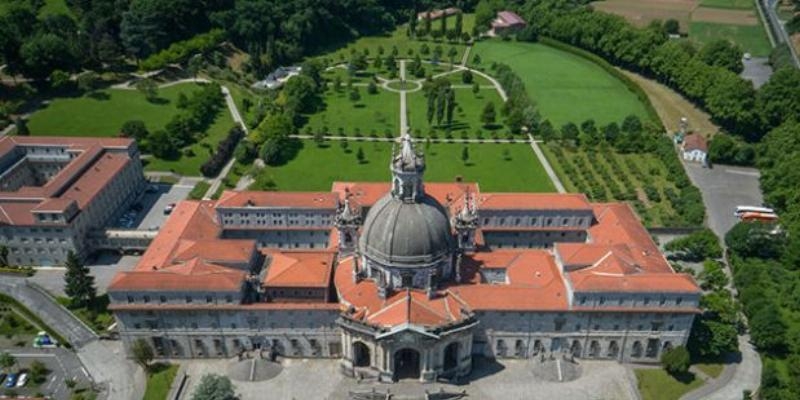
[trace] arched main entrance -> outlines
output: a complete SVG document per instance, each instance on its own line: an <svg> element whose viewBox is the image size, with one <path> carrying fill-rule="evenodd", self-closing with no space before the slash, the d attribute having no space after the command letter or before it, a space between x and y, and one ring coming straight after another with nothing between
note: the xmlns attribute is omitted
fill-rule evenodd
<svg viewBox="0 0 800 400"><path fill-rule="evenodd" d="M394 375L396 380L407 379L418 379L420 376L420 353L416 350L408 348L404 348L395 352L394 359Z"/></svg>
<svg viewBox="0 0 800 400"><path fill-rule="evenodd" d="M459 350L459 342L453 342L448 345L445 349L444 356L444 371L450 371L458 366Z"/></svg>
<svg viewBox="0 0 800 400"><path fill-rule="evenodd" d="M356 367L366 367L370 366L370 351L368 347L364 343L360 342L355 342L353 345L353 365Z"/></svg>

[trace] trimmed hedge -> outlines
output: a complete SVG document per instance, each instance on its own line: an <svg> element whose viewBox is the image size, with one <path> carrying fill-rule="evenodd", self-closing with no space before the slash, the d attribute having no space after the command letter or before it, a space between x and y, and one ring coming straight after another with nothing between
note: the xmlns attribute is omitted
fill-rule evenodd
<svg viewBox="0 0 800 400"><path fill-rule="evenodd" d="M159 52L148 57L140 63L140 68L144 70L155 70L163 68L169 64L177 63L185 61L191 56L198 53L206 53L215 47L225 39L225 32L220 29L214 29L209 32L197 35L190 39L174 43L167 48Z"/></svg>
<svg viewBox="0 0 800 400"><path fill-rule="evenodd" d="M642 88L618 69L601 57L588 51L579 48L549 37L540 37L539 41L544 44L576 55L586 59L596 64L613 76L620 80L628 89L632 91L645 106L648 115L652 121L656 123L664 130L664 128L659 116L656 111L649 98Z"/></svg>

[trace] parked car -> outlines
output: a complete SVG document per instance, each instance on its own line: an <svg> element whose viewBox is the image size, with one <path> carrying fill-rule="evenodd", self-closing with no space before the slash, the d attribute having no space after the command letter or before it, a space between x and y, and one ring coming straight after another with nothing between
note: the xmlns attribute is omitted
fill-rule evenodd
<svg viewBox="0 0 800 400"><path fill-rule="evenodd" d="M16 387L20 388L21 387L25 386L28 380L28 374L24 372L22 372L19 376L17 380Z"/></svg>
<svg viewBox="0 0 800 400"><path fill-rule="evenodd" d="M7 388L11 388L15 387L17 379L17 375L14 373L9 373L6 378L4 385Z"/></svg>
<svg viewBox="0 0 800 400"><path fill-rule="evenodd" d="M176 205L176 203L169 203L164 209L164 213L165 215L169 215L174 209Z"/></svg>

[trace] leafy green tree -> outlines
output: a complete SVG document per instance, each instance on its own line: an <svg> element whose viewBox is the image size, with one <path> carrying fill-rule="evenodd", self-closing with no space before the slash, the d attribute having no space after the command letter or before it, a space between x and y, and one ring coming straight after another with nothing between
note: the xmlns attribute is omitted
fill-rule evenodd
<svg viewBox="0 0 800 400"><path fill-rule="evenodd" d="M256 149L254 145L251 141L247 140L241 140L237 146L234 151L234 158L239 162L245 165L248 165L253 162L253 161L257 155Z"/></svg>
<svg viewBox="0 0 800 400"><path fill-rule="evenodd" d="M721 263L713 260L706 260L703 264L703 272L700 273L699 277L701 281L701 287L705 290L723 290L729 282L729 280L722 267Z"/></svg>
<svg viewBox="0 0 800 400"><path fill-rule="evenodd" d="M691 234L671 241L665 245L665 250L673 252L679 252L679 259L695 262L710 258L717 259L722 257L722 249L718 239L714 232L707 228L694 232Z"/></svg>
<svg viewBox="0 0 800 400"><path fill-rule="evenodd" d="M740 222L731 229L725 236L725 242L728 248L734 253L740 256L745 257L776 258L783 253L786 241L783 235L772 233L772 227L762 224Z"/></svg>
<svg viewBox="0 0 800 400"><path fill-rule="evenodd" d="M753 342L759 349L777 354L783 353L786 348L786 342L787 326L786 322L782 316L779 307L775 304L771 302L759 312L751 316L750 321L751 334Z"/></svg>
<svg viewBox="0 0 800 400"><path fill-rule="evenodd" d="M177 144L175 138L164 129L159 129L148 135L147 148L152 154L159 158L165 159L169 159L173 157L177 154L179 146Z"/></svg>
<svg viewBox="0 0 800 400"><path fill-rule="evenodd" d="M719 39L707 43L703 46L698 55L702 61L709 65L722 67L736 73L741 73L744 67L742 63L743 52L738 45L726 39Z"/></svg>
<svg viewBox="0 0 800 400"><path fill-rule="evenodd" d="M477 4L475 10L475 27L481 31L485 31L489 29L493 20L494 20L495 16L496 9L493 1L487 0L480 0Z"/></svg>
<svg viewBox="0 0 800 400"><path fill-rule="evenodd" d="M461 11L460 10L456 12L455 19L455 24L454 31L458 37L461 35L463 31L463 15Z"/></svg>
<svg viewBox="0 0 800 400"><path fill-rule="evenodd" d="M143 120L129 120L124 123L120 130L121 136L130 138L134 138L141 141L146 138L149 134L149 133Z"/></svg>
<svg viewBox="0 0 800 400"><path fill-rule="evenodd" d="M11 354L7 352L0 352L0 368L5 372L10 372L11 369L17 362L16 358Z"/></svg>
<svg viewBox="0 0 800 400"><path fill-rule="evenodd" d="M374 81L370 81L368 84L367 89L367 93L373 95L378 93L378 89L377 86Z"/></svg>
<svg viewBox="0 0 800 400"><path fill-rule="evenodd" d="M77 64L77 58L69 43L62 38L54 34L47 33L43 33L27 39L21 47L19 51L23 64L23 74L34 79L43 79L49 77L52 72L56 70L72 70L76 68Z"/></svg>
<svg viewBox="0 0 800 400"><path fill-rule="evenodd" d="M496 113L494 103L490 101L484 107L481 114L481 121L486 128L494 124L496 120Z"/></svg>
<svg viewBox="0 0 800 400"><path fill-rule="evenodd" d="M663 352L661 356L661 364L666 371L672 375L679 376L687 373L690 366L690 356L688 350L683 346L679 346Z"/></svg>
<svg viewBox="0 0 800 400"><path fill-rule="evenodd" d="M94 285L94 277L90 274L90 270L82 264L74 252L69 251L67 257L65 265L66 269L65 278L65 294L70 297L74 304L81 306L89 305L93 302L96 296L96 289Z"/></svg>
<svg viewBox="0 0 800 400"><path fill-rule="evenodd" d="M203 69L204 61L202 57L198 53L197 55L190 57L187 64L187 68L188 72L192 75L192 77L196 79L199 72Z"/></svg>
<svg viewBox="0 0 800 400"><path fill-rule="evenodd" d="M478 83L476 82L475 81L472 85L472 91L475 96L477 96L478 95L480 91L480 87Z"/></svg>
<svg viewBox="0 0 800 400"><path fill-rule="evenodd" d="M579 129L574 123L570 122L562 126L561 131L561 140L574 142L578 139L579 133Z"/></svg>
<svg viewBox="0 0 800 400"><path fill-rule="evenodd" d="M101 81L99 76L96 72L92 71L88 71L81 74L77 76L77 86L79 90L85 93L90 93L97 89Z"/></svg>
<svg viewBox="0 0 800 400"><path fill-rule="evenodd" d="M680 29L679 22L675 19L670 18L672 19L667 19L664 23L664 27L665 31L669 34L679 34L679 27Z"/></svg>
<svg viewBox="0 0 800 400"><path fill-rule="evenodd" d="M473 75L471 71L469 70L464 70L462 73L461 77L462 83L466 84L470 84L473 83Z"/></svg>
<svg viewBox="0 0 800 400"><path fill-rule="evenodd" d="M28 127L27 120L20 116L15 119L15 122L16 134L20 136L29 136L30 132Z"/></svg>
<svg viewBox="0 0 800 400"><path fill-rule="evenodd" d="M132 344L131 348L131 352L133 360L142 367L144 371L148 371L150 363L153 361L155 355L153 350L149 343L144 339L140 338L135 340Z"/></svg>
<svg viewBox="0 0 800 400"><path fill-rule="evenodd" d="M71 84L70 78L70 74L64 71L60 70L54 70L50 75L49 79L51 88L58 90L63 90L68 88Z"/></svg>
<svg viewBox="0 0 800 400"><path fill-rule="evenodd" d="M482 60L479 54L475 54L474 58L473 56L473 61L472 61L474 65L478 66L480 65Z"/></svg>
<svg viewBox="0 0 800 400"><path fill-rule="evenodd" d="M33 383L41 384L45 382L47 376L50 372L44 363L38 360L34 360L30 365L30 378Z"/></svg>
<svg viewBox="0 0 800 400"><path fill-rule="evenodd" d="M208 374L203 376L192 397L192 400L237 400L233 384L228 377L212 374Z"/></svg>
<svg viewBox="0 0 800 400"><path fill-rule="evenodd" d="M136 89L142 93L148 101L153 102L158 98L158 88L156 84L153 80L149 79L142 79L135 85Z"/></svg>
<svg viewBox="0 0 800 400"><path fill-rule="evenodd" d="M361 98L361 96L358 89L356 88L354 88L350 91L349 96L349 100L354 103L357 103Z"/></svg>
<svg viewBox="0 0 800 400"><path fill-rule="evenodd" d="M800 87L800 70L793 68L783 68L777 70L763 86L758 90L756 105L762 121L765 125L765 131L779 126L784 122L794 116L800 115L800 91L794 89ZM760 139L760 137L756 137L753 139Z"/></svg>
<svg viewBox="0 0 800 400"><path fill-rule="evenodd" d="M359 164L363 164L365 160L365 154L362 148L360 146L357 150L356 155L357 160Z"/></svg>

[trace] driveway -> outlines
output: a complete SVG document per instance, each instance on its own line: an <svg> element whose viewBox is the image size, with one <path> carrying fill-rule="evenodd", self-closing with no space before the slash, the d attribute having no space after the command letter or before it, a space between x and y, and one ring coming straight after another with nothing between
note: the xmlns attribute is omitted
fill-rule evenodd
<svg viewBox="0 0 800 400"><path fill-rule="evenodd" d="M760 88L764 84L769 80L773 72L772 67L768 64L769 60L768 58L755 58L755 57L748 60L742 60L744 67L744 69L740 75L743 78L751 81L756 89Z"/></svg>
<svg viewBox="0 0 800 400"><path fill-rule="evenodd" d="M717 165L710 169L694 163L686 163L685 168L692 182L700 189L708 215L708 225L721 239L738 221L734 214L736 206L743 205L753 205L758 206L762 205L763 199L760 189L758 169L721 165Z"/></svg>

